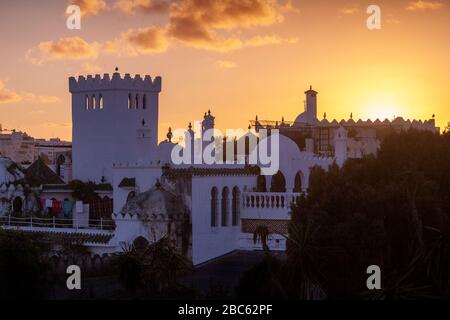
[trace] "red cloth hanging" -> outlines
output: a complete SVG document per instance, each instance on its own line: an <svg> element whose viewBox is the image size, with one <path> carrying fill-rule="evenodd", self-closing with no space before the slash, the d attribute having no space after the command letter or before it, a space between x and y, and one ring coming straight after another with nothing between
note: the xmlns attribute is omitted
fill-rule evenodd
<svg viewBox="0 0 450 320"><path fill-rule="evenodd" d="M52 203L52 214L55 216L57 216L60 212L61 214L62 208L61 202L57 200L53 200Z"/></svg>

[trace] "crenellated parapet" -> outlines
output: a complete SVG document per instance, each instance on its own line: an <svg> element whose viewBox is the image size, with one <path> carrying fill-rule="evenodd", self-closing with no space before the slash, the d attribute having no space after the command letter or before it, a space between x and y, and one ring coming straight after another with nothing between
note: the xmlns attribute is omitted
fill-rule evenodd
<svg viewBox="0 0 450 320"><path fill-rule="evenodd" d="M161 77L158 76L152 79L148 74L143 79L138 73L132 78L129 73L125 74L123 78L120 73L116 72L111 76L106 72L102 78L99 74L94 76L90 75L86 77L80 75L77 80L74 76L69 78L69 92L74 93L95 91L116 90L141 91L146 91L158 93L161 91Z"/></svg>

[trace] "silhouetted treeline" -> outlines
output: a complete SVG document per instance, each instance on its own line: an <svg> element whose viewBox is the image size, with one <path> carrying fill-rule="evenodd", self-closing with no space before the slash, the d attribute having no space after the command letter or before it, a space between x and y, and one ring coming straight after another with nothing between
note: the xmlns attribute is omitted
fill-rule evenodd
<svg viewBox="0 0 450 320"><path fill-rule="evenodd" d="M342 168L334 165L327 171L317 167L312 169L308 194L300 199L293 207L288 240L287 261L281 264L270 258L265 261L266 267L259 266L248 273L241 283L238 295L243 296L261 296L258 283L265 283L264 295L276 298L316 299L365 298L381 298L388 299L449 297L450 195L450 134L439 135L428 132L411 130L407 132L393 133L384 139L377 156L368 156L362 159L349 159ZM369 276L366 272L368 265L377 265L381 268L382 290L367 290L366 281Z"/></svg>

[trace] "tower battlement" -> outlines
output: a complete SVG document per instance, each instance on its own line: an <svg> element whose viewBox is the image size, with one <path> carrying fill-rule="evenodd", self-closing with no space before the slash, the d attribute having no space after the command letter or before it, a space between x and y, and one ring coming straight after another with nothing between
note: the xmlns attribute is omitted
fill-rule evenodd
<svg viewBox="0 0 450 320"><path fill-rule="evenodd" d="M69 78L69 91L72 93L76 93L101 90L112 90L147 91L159 93L161 90L161 77L158 76L153 79L148 75L143 78L137 73L133 79L128 72L122 78L120 73L116 72L111 76L106 72L102 78L98 73L94 76L90 75L86 77L80 75L77 80L74 76Z"/></svg>

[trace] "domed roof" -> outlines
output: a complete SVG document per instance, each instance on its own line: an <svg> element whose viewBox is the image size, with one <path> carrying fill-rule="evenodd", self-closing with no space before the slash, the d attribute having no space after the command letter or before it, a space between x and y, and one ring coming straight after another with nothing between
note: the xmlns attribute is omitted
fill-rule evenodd
<svg viewBox="0 0 450 320"><path fill-rule="evenodd" d="M182 198L174 193L167 190L161 186L159 182L157 182L156 186L147 191L137 195L125 204L121 211L122 214L128 214L131 216L137 215L139 219L150 221L164 221L169 219L174 220L180 220L185 218L188 213L188 209L182 200Z"/></svg>
<svg viewBox="0 0 450 320"><path fill-rule="evenodd" d="M294 126L311 125L316 124L319 120L313 116L312 117L314 118L311 118L311 115L306 111L304 112L303 112L297 116L294 122Z"/></svg>
<svg viewBox="0 0 450 320"><path fill-rule="evenodd" d="M302 112L302 113L298 115L294 122L297 123L307 123L308 121L308 114L306 112Z"/></svg>

